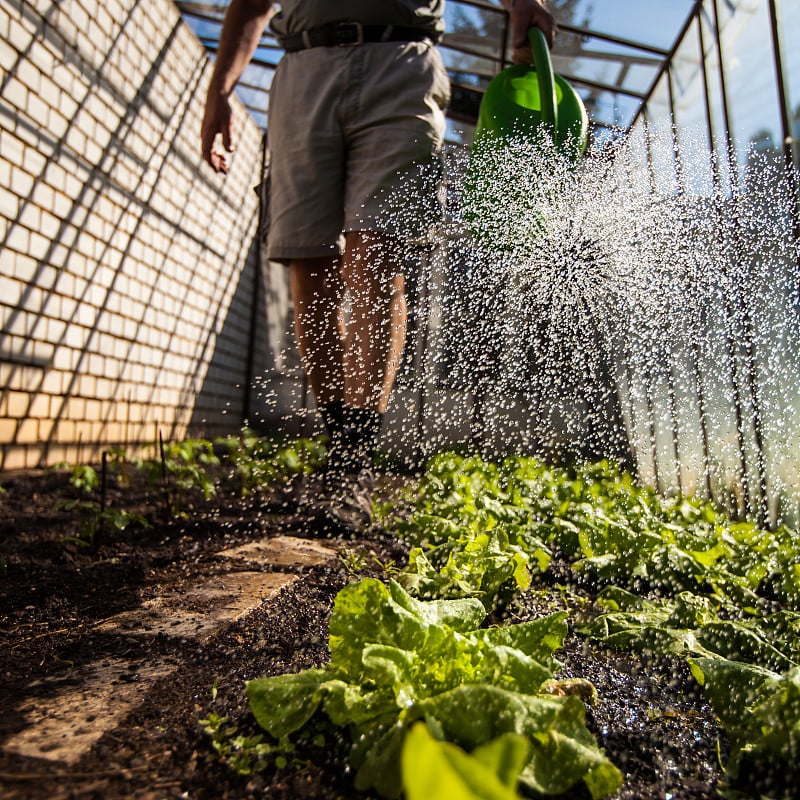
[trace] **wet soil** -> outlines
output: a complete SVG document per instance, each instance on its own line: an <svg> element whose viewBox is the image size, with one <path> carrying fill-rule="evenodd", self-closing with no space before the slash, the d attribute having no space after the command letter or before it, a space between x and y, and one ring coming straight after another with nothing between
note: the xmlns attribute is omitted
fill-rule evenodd
<svg viewBox="0 0 800 800"><path fill-rule="evenodd" d="M299 743L279 769L273 760L257 775L239 775L221 761L199 721L214 712L243 734L257 733L244 698L244 680L323 665L327 658L327 622L335 595L348 582L369 575L385 578L388 561L402 566L406 553L402 544L382 535L367 541L332 542L344 556L321 565L297 568L299 579L209 641L190 641L158 636L144 638L98 632L96 623L139 604L148 587L168 585L177 588L218 574L220 550L286 532L286 515L274 513L275 492L242 498L236 485L221 476L217 495L209 500L186 491L177 517L163 492L135 478L110 488L107 505L141 514L148 524L123 531L103 530L92 547L74 542L83 524L76 509L65 510L62 504L75 496L65 473L54 471L3 476L0 498L0 781L1 798L280 798L356 798L344 744L335 734ZM724 737L683 661L654 660L598 649L572 634L558 659L564 664L562 677L579 676L594 682L601 699L586 712L588 725L626 779L618 800L717 797L723 775L718 762L726 747ZM37 681L56 676L68 679L84 665L113 654L144 662L155 657L180 665L170 677L147 684L139 705L74 764L11 755L1 745L25 723L18 709ZM518 621L567 607L573 624L591 609L591 592L578 587L565 593L556 570L498 614L495 622Z"/></svg>

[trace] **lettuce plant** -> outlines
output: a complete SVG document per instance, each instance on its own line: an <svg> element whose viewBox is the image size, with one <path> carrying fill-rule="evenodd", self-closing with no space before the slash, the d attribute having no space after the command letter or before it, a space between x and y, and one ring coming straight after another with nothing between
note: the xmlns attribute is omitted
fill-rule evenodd
<svg viewBox="0 0 800 800"><path fill-rule="evenodd" d="M692 672L705 691L728 734L731 750L726 769L732 777L737 777L745 761L758 761L782 771L788 765L795 768L800 760L800 665L780 674L755 665L715 658L698 658L689 660Z"/></svg>
<svg viewBox="0 0 800 800"><path fill-rule="evenodd" d="M330 663L327 667L249 681L246 688L250 707L259 725L277 739L299 730L321 711L336 725L348 729L352 740L351 759L357 770L356 789L373 788L386 798L398 797L402 790L400 758L406 737L414 722L423 721L435 737L473 751L508 733L524 737L532 749L520 773L520 784L543 794L559 794L582 780L596 799L614 792L621 783L621 774L607 759L585 726L585 707L577 696L555 696L543 690L558 665L552 654L562 643L568 629L563 611L528 623L480 630L485 613L482 603L475 599L417 601L397 583L365 579L340 591L330 619Z"/></svg>

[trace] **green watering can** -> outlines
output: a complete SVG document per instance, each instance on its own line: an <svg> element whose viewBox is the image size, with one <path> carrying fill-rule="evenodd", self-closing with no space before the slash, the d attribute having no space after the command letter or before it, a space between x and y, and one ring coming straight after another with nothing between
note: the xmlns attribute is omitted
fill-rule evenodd
<svg viewBox="0 0 800 800"><path fill-rule="evenodd" d="M545 124L552 132L556 148L577 162L586 149L588 137L588 117L581 98L563 78L553 72L549 51L543 32L534 26L528 32L533 54L533 65L513 65L503 70L488 85L480 106L478 120L473 140L473 146L489 134L496 140L522 136L527 132L533 133Z"/></svg>

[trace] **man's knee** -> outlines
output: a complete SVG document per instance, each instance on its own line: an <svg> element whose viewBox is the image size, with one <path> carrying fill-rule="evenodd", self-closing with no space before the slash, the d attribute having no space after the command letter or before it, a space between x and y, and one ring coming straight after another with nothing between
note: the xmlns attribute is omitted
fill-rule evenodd
<svg viewBox="0 0 800 800"><path fill-rule="evenodd" d="M397 238L373 231L355 231L347 233L345 254L343 259L342 272L345 284L350 291L384 295L394 294L403 288L403 271L402 242Z"/></svg>
<svg viewBox="0 0 800 800"><path fill-rule="evenodd" d="M312 259L296 259L291 261L289 265L292 296L296 303L324 296L333 298L341 296L343 290L342 267L340 258L314 258Z"/></svg>

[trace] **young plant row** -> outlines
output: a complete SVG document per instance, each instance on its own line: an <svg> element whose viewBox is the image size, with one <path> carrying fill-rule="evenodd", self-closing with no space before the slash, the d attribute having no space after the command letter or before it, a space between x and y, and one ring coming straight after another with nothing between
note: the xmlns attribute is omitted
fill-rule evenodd
<svg viewBox="0 0 800 800"><path fill-rule="evenodd" d="M261 437L245 429L240 435L211 440L192 438L172 443L161 442L157 447L158 457L149 459L129 456L120 448L111 449L104 454L101 469L82 464L59 464L57 468L67 470L75 497L63 503L62 508L80 516L80 529L75 540L78 544L93 545L102 530L124 530L134 525L147 526L147 520L143 515L112 507L107 499L106 484L113 479L119 487L128 487L137 474L143 476L148 487L157 491L170 517L184 519L188 517L186 507L191 497L199 493L206 501L217 495L222 478L231 479L240 495L245 497L269 487L285 483L291 476L312 470L323 461L325 449L320 441L308 439L289 440Z"/></svg>
<svg viewBox="0 0 800 800"><path fill-rule="evenodd" d="M544 571L553 556L564 558L577 573L590 573L603 588L597 599L604 612L581 632L615 647L686 656L728 734L732 748L727 770L735 777L743 760L761 762L762 769L796 764L800 753L800 535L791 529L761 530L751 523L733 523L709 503L687 498L663 498L606 462L567 471L546 466L534 459L514 457L495 465L473 457L444 454L434 459L418 489L412 513L397 525L415 546L402 582L430 596L440 591L451 597L477 596L489 605L507 592L527 588L531 571Z"/></svg>
<svg viewBox="0 0 800 800"><path fill-rule="evenodd" d="M330 723L347 733L350 743L349 761L356 771L355 789L375 791L383 797L437 800L448 798L515 798L518 786L538 795L560 794L581 783L594 799L614 793L622 783L622 775L599 748L585 725L585 703L597 699L593 685L580 679L557 681L553 676L559 665L553 656L568 632L565 612L522 624L482 629L493 599L512 585L525 588L530 584L529 565L544 570L550 559L547 546L520 524L491 524L488 512L473 520L465 537L456 535L460 523L430 513L424 523L437 542L420 543L412 552L412 566L399 574L404 584L367 579L350 585L337 594L329 625L330 662L323 668L248 681L247 692L250 708L260 727L278 744L298 734L308 740ZM447 555L450 565L443 570L434 565ZM393 521L406 535L412 527Z"/></svg>

